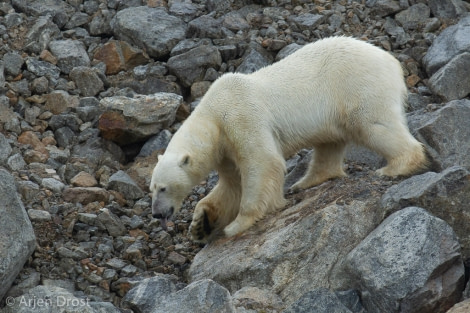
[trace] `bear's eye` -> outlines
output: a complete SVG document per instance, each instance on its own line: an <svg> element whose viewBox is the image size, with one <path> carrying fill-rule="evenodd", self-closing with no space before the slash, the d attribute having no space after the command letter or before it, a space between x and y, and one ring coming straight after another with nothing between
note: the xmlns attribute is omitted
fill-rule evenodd
<svg viewBox="0 0 470 313"><path fill-rule="evenodd" d="M166 191L166 187L162 187L158 190L161 192L165 192Z"/></svg>

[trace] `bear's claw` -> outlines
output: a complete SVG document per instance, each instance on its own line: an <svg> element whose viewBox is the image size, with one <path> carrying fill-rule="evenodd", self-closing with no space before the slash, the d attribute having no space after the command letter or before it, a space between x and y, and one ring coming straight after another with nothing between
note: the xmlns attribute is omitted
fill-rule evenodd
<svg viewBox="0 0 470 313"><path fill-rule="evenodd" d="M194 240L202 242L206 242L208 237L211 235L212 231L207 213L203 209L203 214L193 219L193 220L190 226L189 231L191 235Z"/></svg>

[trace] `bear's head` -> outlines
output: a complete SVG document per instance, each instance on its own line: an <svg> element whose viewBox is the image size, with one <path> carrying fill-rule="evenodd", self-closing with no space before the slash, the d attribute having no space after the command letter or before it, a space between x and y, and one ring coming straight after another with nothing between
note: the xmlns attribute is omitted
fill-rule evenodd
<svg viewBox="0 0 470 313"><path fill-rule="evenodd" d="M166 222L172 215L181 209L182 202L193 186L193 180L190 171L190 156L187 154L179 155L172 153L167 153L158 157L158 162L153 171L150 186L150 190L152 194L152 216L160 220L162 227L166 229Z"/></svg>

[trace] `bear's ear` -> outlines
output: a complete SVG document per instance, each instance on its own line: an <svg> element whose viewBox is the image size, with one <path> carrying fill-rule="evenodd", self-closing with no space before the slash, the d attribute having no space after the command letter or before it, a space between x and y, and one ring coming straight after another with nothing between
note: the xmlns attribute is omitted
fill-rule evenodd
<svg viewBox="0 0 470 313"><path fill-rule="evenodd" d="M178 163L179 166L182 167L190 164L191 161L190 156L189 154L184 154L186 155L183 155L180 159Z"/></svg>

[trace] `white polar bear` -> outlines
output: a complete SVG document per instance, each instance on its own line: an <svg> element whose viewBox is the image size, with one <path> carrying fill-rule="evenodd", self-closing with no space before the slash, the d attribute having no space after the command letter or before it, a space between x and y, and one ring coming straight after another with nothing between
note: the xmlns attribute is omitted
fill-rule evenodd
<svg viewBox="0 0 470 313"><path fill-rule="evenodd" d="M404 105L407 92L400 63L388 53L370 44L348 37L332 37L309 44L280 61L251 74L225 74L213 83L195 110L174 135L164 155L160 157L152 176L150 188L153 198L152 210L154 218L160 218L163 222L179 209L185 196L214 168L218 171L219 181L213 190L197 204L190 228L191 234L196 241L210 241L222 231L225 236L233 236L247 229L268 212L284 206L283 188L285 171L285 158L304 148L314 148L315 154L304 177L292 186L293 190L305 189L335 177L344 176L343 157L346 144L353 142L367 147L385 157L388 162L387 166L378 170L378 174L387 176L408 175L426 166L426 159L423 147L409 132L404 112Z"/></svg>

